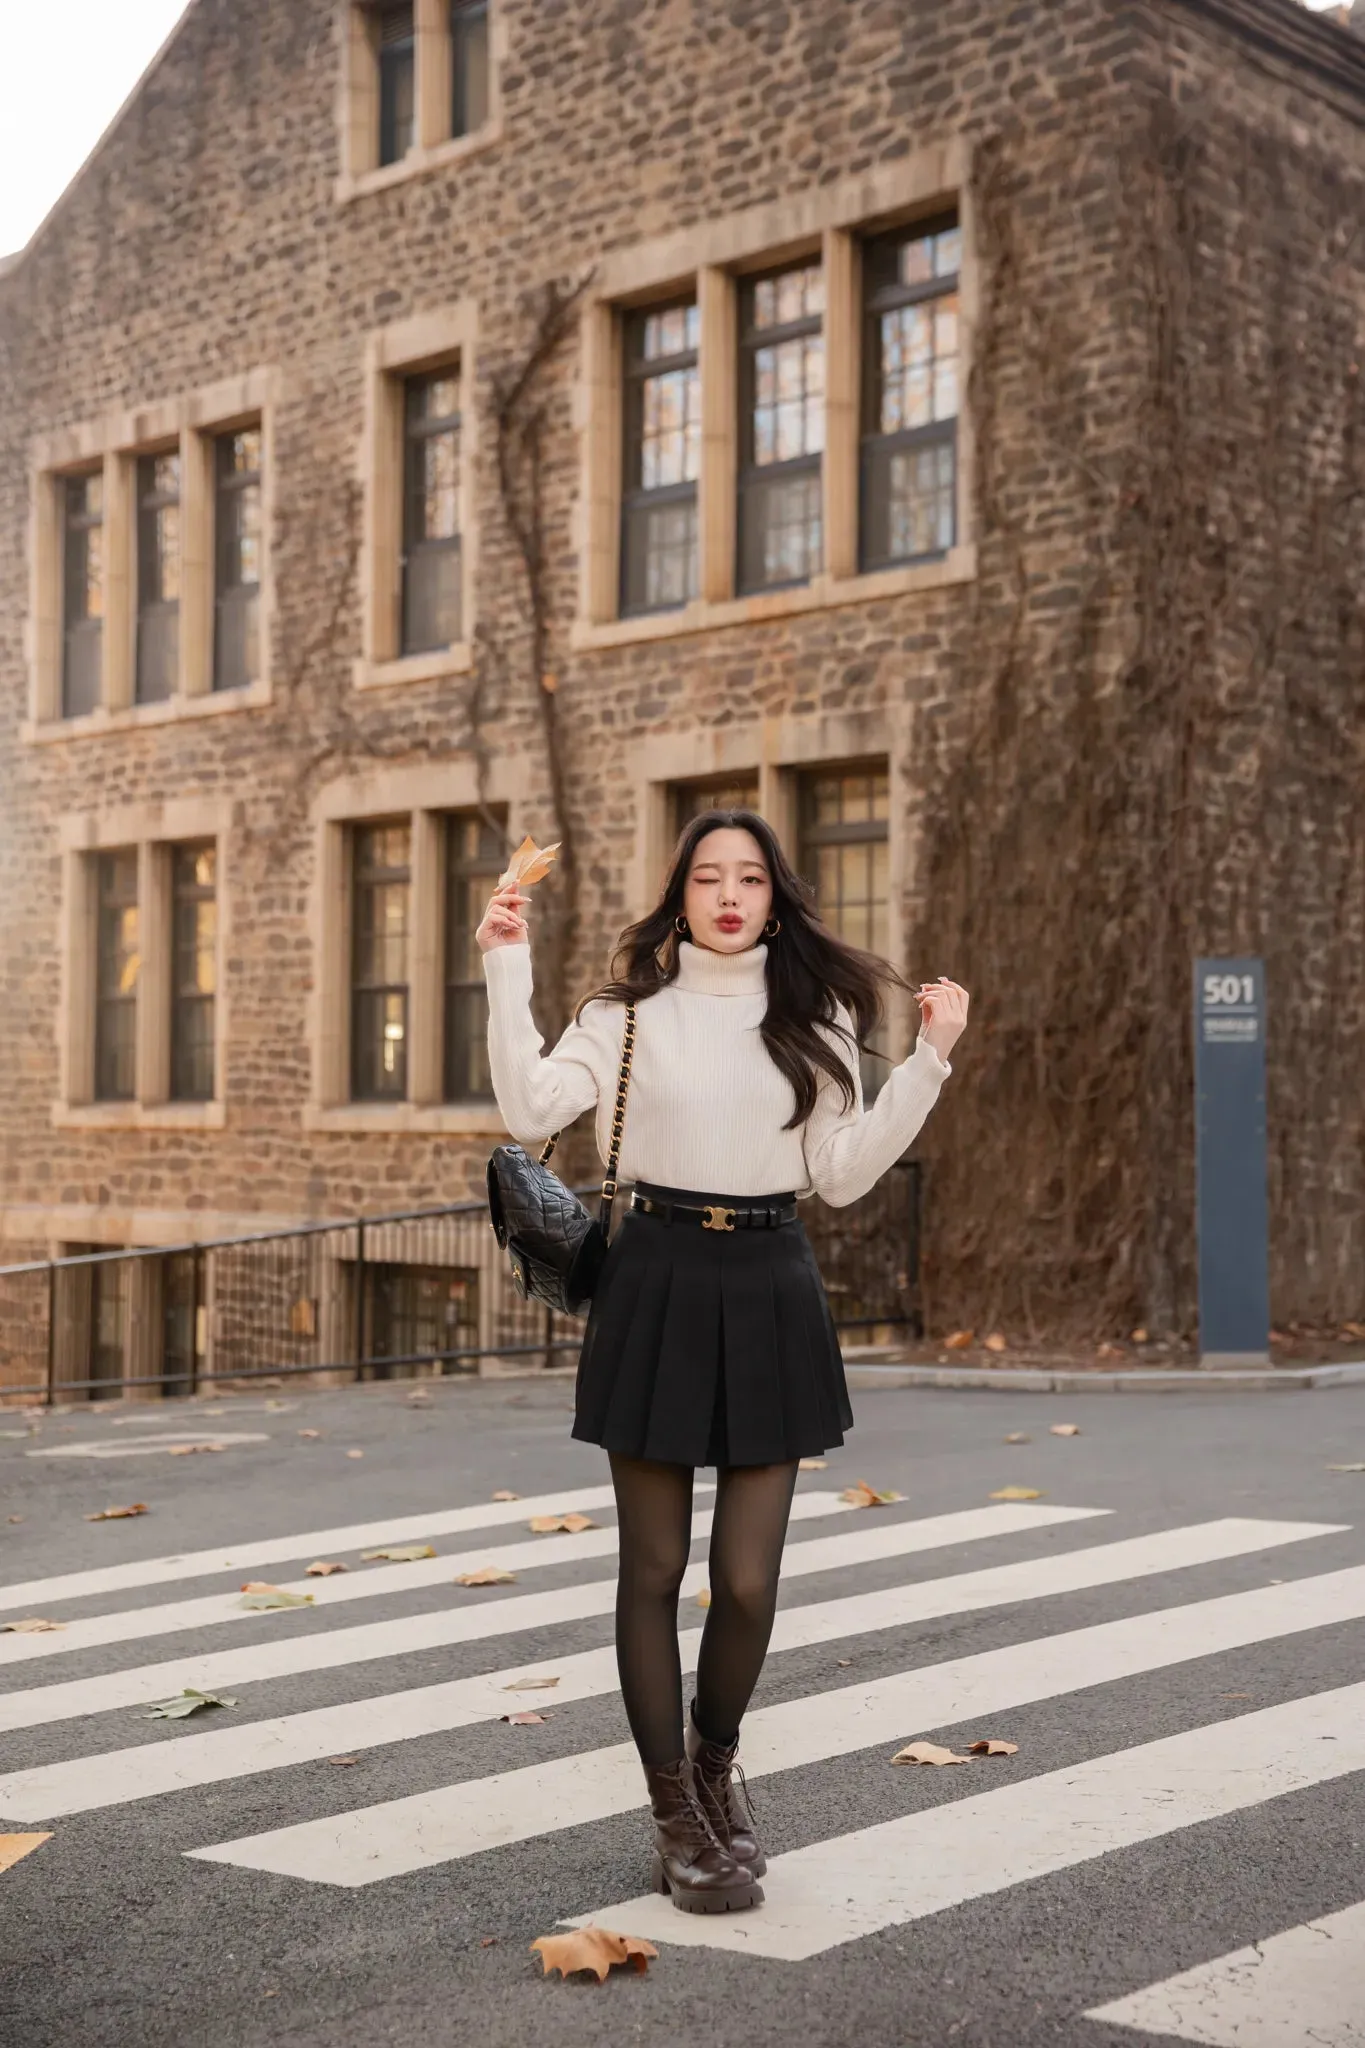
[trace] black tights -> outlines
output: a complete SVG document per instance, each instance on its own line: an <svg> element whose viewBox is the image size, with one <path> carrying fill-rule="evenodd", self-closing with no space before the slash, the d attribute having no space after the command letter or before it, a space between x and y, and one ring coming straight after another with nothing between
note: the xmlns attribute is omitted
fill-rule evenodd
<svg viewBox="0 0 1365 2048"><path fill-rule="evenodd" d="M620 1532L616 1643L621 1686L634 1741L646 1765L668 1764L683 1753L681 1676L677 1629L678 1597L691 1543L693 1468L610 1456ZM710 1600L698 1659L695 1694L697 1727L707 1739L727 1744L736 1734L764 1661L773 1622L781 1558L797 1470L792 1462L758 1467L729 1467L719 1469L709 1561Z"/></svg>

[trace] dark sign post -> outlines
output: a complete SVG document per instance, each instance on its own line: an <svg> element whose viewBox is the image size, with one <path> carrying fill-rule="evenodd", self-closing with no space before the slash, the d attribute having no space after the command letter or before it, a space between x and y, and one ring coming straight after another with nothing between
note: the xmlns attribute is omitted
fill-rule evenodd
<svg viewBox="0 0 1365 2048"><path fill-rule="evenodd" d="M1201 1363L1213 1368L1269 1363L1268 1227L1264 969L1259 958L1202 958L1195 961L1194 994L1197 1198Z"/></svg>

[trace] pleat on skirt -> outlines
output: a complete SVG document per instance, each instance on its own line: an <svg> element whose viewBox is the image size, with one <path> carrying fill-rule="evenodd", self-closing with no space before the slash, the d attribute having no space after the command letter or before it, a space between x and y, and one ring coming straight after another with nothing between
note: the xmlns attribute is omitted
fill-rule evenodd
<svg viewBox="0 0 1365 2048"><path fill-rule="evenodd" d="M669 1223L632 1209L620 1224L595 1292L577 1373L574 1437L622 1455L694 1466L770 1464L810 1456L840 1445L852 1419L839 1343L819 1269L800 1220L773 1228L714 1232L689 1221ZM650 1187L642 1193L692 1204L741 1204L744 1198Z"/></svg>

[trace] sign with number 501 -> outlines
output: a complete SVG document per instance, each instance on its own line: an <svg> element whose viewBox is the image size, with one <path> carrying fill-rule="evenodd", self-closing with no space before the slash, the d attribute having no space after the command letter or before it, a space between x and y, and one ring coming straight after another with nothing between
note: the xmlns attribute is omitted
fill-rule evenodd
<svg viewBox="0 0 1365 2048"><path fill-rule="evenodd" d="M1205 1365L1224 1367L1269 1362L1268 1233L1263 963L1258 959L1204 959L1195 962L1194 993L1197 1194L1201 1355Z"/></svg>
<svg viewBox="0 0 1365 2048"><path fill-rule="evenodd" d="M1204 1004L1206 1008L1234 1005L1252 1007L1256 1000L1256 977L1250 973L1209 973L1204 976Z"/></svg>

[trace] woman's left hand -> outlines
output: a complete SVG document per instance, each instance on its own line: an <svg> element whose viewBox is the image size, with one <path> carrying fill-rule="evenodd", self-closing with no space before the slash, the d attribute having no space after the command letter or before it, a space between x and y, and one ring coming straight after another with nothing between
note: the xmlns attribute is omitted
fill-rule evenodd
<svg viewBox="0 0 1365 2048"><path fill-rule="evenodd" d="M941 1059L946 1061L951 1050L966 1028L970 998L966 990L943 976L934 983L922 985L915 998L920 1007L920 1040L928 1042Z"/></svg>

